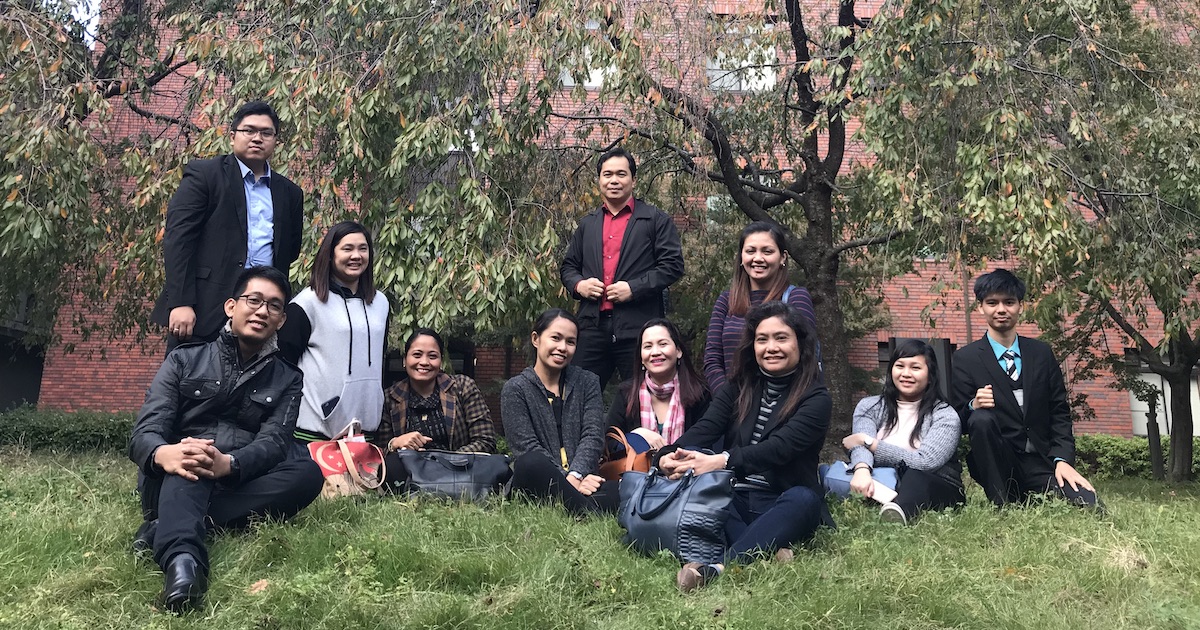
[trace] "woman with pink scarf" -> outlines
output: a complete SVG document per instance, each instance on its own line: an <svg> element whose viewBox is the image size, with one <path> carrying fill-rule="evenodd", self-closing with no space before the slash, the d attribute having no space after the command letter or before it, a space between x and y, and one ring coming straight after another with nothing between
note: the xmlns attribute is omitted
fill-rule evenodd
<svg viewBox="0 0 1200 630"><path fill-rule="evenodd" d="M635 436L641 437L651 449L659 449L675 440L705 412L711 399L706 383L697 373L690 360L688 350L676 325L663 317L649 320L642 328L638 343L640 371L636 377L620 385L608 414L607 423L624 431L636 449L642 444Z"/></svg>

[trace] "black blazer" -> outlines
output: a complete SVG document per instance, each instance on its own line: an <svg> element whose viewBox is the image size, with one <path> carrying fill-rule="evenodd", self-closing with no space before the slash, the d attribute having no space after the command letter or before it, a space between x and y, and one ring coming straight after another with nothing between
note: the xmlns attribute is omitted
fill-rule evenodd
<svg viewBox="0 0 1200 630"><path fill-rule="evenodd" d="M637 199L623 238L614 280L628 282L633 295L629 302L613 304L613 333L620 339L636 338L645 322L652 318L663 316L665 311L663 292L683 276L684 266L680 237L672 219L661 210ZM602 206L581 218L560 267L560 278L563 285L580 304L578 315L581 328L592 328L598 325L600 301L584 298L574 291L577 284L587 278L603 278L602 246L603 214L608 211Z"/></svg>
<svg viewBox="0 0 1200 630"><path fill-rule="evenodd" d="M1000 367L990 343L985 336L955 352L952 359L951 403L960 416L964 432L969 430L972 411L967 406L981 387L991 384L996 404L994 410L1001 434L1019 452L1024 452L1027 440L1036 451L1051 460L1061 458L1074 466L1075 452L1071 415L1063 375L1059 363L1048 345L1036 339L1020 336L1025 412L1021 410L1014 393L1011 380Z"/></svg>
<svg viewBox="0 0 1200 630"><path fill-rule="evenodd" d="M640 413L636 412L630 416L626 414L629 397L638 395L633 391L635 384L640 386L643 380L642 376L623 382L617 389L606 418L605 426L614 426L626 433L642 427ZM691 406L684 409L684 432L690 429L703 415L707 410L711 402L711 395L705 390L701 399Z"/></svg>
<svg viewBox="0 0 1200 630"><path fill-rule="evenodd" d="M758 412L758 405L753 405L748 416L740 420L736 417L738 386L730 382L719 389L704 415L672 445L660 450L655 457L660 457L678 448L711 448L721 437L730 456L728 466L739 478L761 473L776 491L782 492L799 485L807 486L823 497L824 492L817 475L818 459L829 427L832 408L831 398L823 383L814 382L803 395L794 411L785 419L780 416L782 401L770 419L759 442L749 445ZM761 387L755 391L755 400L761 399Z"/></svg>
<svg viewBox="0 0 1200 630"><path fill-rule="evenodd" d="M213 158L191 161L185 167L180 186L169 202L163 243L166 283L152 313L152 322L167 326L171 309L180 306L192 306L196 311L195 337L206 337L215 333L226 321L222 305L232 294L237 277L244 267L248 245L247 203L242 175L234 155L229 154ZM303 191L280 173L272 171L270 183L274 213L273 266L286 273L299 254L303 225Z"/></svg>

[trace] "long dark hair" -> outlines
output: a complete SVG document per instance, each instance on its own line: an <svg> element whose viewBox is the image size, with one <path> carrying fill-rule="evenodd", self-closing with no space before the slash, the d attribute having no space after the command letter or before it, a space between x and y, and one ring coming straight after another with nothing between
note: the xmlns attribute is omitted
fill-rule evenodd
<svg viewBox="0 0 1200 630"><path fill-rule="evenodd" d="M677 326L667 318L653 318L645 323L638 335L638 341L635 347L635 359L631 373L637 375L641 366L640 350L643 336L647 329L657 326L664 327L675 345L681 352L681 357L678 363L677 374L679 381L679 390L680 402L685 409L692 407L703 399L708 390L707 382L699 376L692 363L687 345L683 342L682 335ZM640 397L636 394L643 385L642 379L635 376L630 382L627 399L626 417L634 418L640 413Z"/></svg>
<svg viewBox="0 0 1200 630"><path fill-rule="evenodd" d="M314 263L309 285L319 299L323 302L327 301L333 268L333 251L344 237L356 233L362 233L367 241L369 259L366 268L359 279L359 291L367 305L372 302L376 292L373 282L373 268L375 264L375 255L372 236L369 230L358 222L346 221L334 225L327 231L319 247Z"/></svg>
<svg viewBox="0 0 1200 630"><path fill-rule="evenodd" d="M737 403L739 423L748 417L753 407L759 403L756 393L765 377L756 359L754 340L759 326L763 321L777 316L795 333L799 350L799 360L791 389L778 411L778 416L786 421L817 377L819 369L816 346L816 334L800 311L780 301L766 301L751 309L746 316L746 323L741 343L737 352L735 368L730 380L739 388Z"/></svg>
<svg viewBox="0 0 1200 630"><path fill-rule="evenodd" d="M890 357L883 383L883 390L878 402L883 408L883 415L881 427L881 433L885 435L895 428L898 421L898 404L899 392L892 375L892 368L899 359L920 356L924 357L927 366L928 382L919 404L917 420L909 441L910 446L915 448L926 419L942 404L948 404L942 396L936 354L930 345L918 339L908 339L899 342Z"/></svg>
<svg viewBox="0 0 1200 630"><path fill-rule="evenodd" d="M751 235L765 232L771 236L780 252L784 263L769 286L764 301L780 300L788 285L788 276L786 268L787 253L786 240L782 231L777 225L764 221L755 221L746 226L742 232L735 257L735 265L729 299L729 313L743 318L750 309L750 298L751 286L750 279L742 264L742 253L746 239Z"/></svg>

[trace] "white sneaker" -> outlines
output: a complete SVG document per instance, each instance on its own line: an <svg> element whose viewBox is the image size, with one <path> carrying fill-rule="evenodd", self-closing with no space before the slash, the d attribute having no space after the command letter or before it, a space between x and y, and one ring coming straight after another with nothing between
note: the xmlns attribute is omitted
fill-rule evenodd
<svg viewBox="0 0 1200 630"><path fill-rule="evenodd" d="M904 525L908 524L907 518L902 508L897 504L893 502L887 502L882 505L880 511L880 517L882 521L887 522L899 523Z"/></svg>

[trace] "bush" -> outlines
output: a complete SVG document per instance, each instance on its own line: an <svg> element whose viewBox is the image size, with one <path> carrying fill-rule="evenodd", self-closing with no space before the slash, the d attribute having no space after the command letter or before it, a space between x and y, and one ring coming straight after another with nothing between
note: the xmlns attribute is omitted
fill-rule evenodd
<svg viewBox="0 0 1200 630"><path fill-rule="evenodd" d="M1132 477L1152 479L1148 439L1144 437L1127 438L1108 435L1087 434L1076 436L1076 465L1082 474L1089 477ZM1168 458L1169 448L1168 438L1164 436L1162 440L1162 449L1164 461ZM1200 474L1200 459L1193 458L1193 475ZM1200 438L1194 438L1193 443L1194 452L1200 453Z"/></svg>
<svg viewBox="0 0 1200 630"><path fill-rule="evenodd" d="M125 452L135 417L132 412L117 412L113 413L88 411L74 412L48 409L40 410L29 404L0 414L0 445L19 445L34 450L48 450L74 452L97 450L115 452Z"/></svg>

